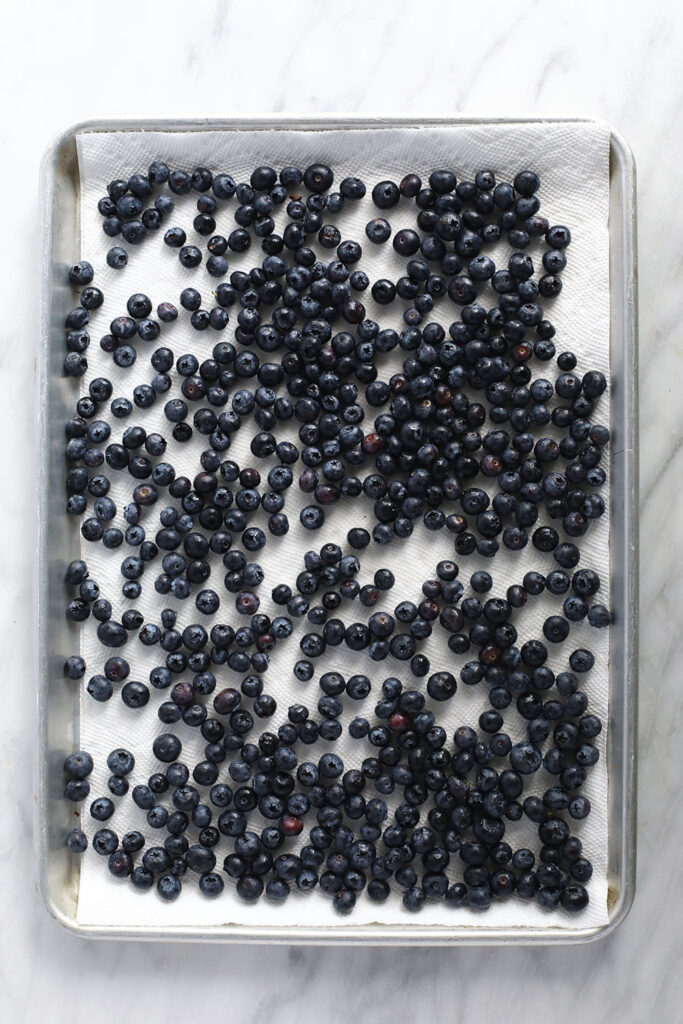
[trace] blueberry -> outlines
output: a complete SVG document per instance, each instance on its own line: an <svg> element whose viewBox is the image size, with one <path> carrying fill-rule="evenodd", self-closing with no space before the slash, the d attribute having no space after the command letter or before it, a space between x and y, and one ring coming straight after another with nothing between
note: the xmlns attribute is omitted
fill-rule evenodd
<svg viewBox="0 0 683 1024"><path fill-rule="evenodd" d="M82 780L92 773L94 765L91 755L85 751L77 751L67 757L64 763L64 770L65 776L69 779Z"/></svg>
<svg viewBox="0 0 683 1024"><path fill-rule="evenodd" d="M593 654L589 651L585 649L576 649L570 656L569 660L570 666L574 672L584 673L591 670L595 660Z"/></svg>
<svg viewBox="0 0 683 1024"><path fill-rule="evenodd" d="M528 170L523 170L516 175L513 182L515 190L522 196L531 196L540 188L540 178L535 172Z"/></svg>
<svg viewBox="0 0 683 1024"><path fill-rule="evenodd" d="M122 222L117 216L112 215L105 218L102 223L102 228L105 234L110 237L114 237L122 232Z"/></svg>
<svg viewBox="0 0 683 1024"><path fill-rule="evenodd" d="M68 274L69 282L79 287L82 287L90 284L94 277L94 271L92 265L86 261L81 261L71 267Z"/></svg>
<svg viewBox="0 0 683 1024"><path fill-rule="evenodd" d="M107 782L107 786L112 795L117 796L123 796L128 792L129 786L128 780L124 776L111 775Z"/></svg>
<svg viewBox="0 0 683 1024"><path fill-rule="evenodd" d="M393 243L393 248L400 256L407 257L413 256L417 252L420 247L420 237L418 233L411 229L400 229L394 236Z"/></svg>
<svg viewBox="0 0 683 1024"><path fill-rule="evenodd" d="M219 896L223 891L224 887L224 883L221 877L214 872L208 872L200 877L199 882L200 891L206 896L211 897Z"/></svg>
<svg viewBox="0 0 683 1024"><path fill-rule="evenodd" d="M381 244L388 240L392 232L391 225L385 220L381 218L377 218L366 223L365 231L366 235L370 241L376 244Z"/></svg>
<svg viewBox="0 0 683 1024"><path fill-rule="evenodd" d="M429 187L438 195L444 195L448 193L453 192L456 187L456 176L452 171L445 169L436 169L431 172L429 178Z"/></svg>
<svg viewBox="0 0 683 1024"><path fill-rule="evenodd" d="M135 758L130 752L122 748L117 748L110 753L107 759L107 764L111 772L115 775L127 775L133 770L135 763Z"/></svg>
<svg viewBox="0 0 683 1024"><path fill-rule="evenodd" d="M73 829L67 834L66 844L73 854L81 854L87 849L88 841L82 830L78 829Z"/></svg>
<svg viewBox="0 0 683 1024"><path fill-rule="evenodd" d="M157 882L157 891L159 895L164 901L171 902L177 899L182 890L182 884L179 878L172 874L166 874L161 876Z"/></svg>
<svg viewBox="0 0 683 1024"><path fill-rule="evenodd" d="M87 690L91 697L99 702L105 702L110 699L113 693L112 683L104 676L100 675L96 675L91 677L87 685Z"/></svg>
<svg viewBox="0 0 683 1024"><path fill-rule="evenodd" d="M100 289L93 286L88 286L83 289L80 294L80 303L85 309L90 311L98 308L103 304L104 296Z"/></svg>
<svg viewBox="0 0 683 1024"><path fill-rule="evenodd" d="M372 198L374 205L382 209L388 209L398 204L401 194L398 187L394 182L385 180L376 184L372 190Z"/></svg>
<svg viewBox="0 0 683 1024"><path fill-rule="evenodd" d="M220 173L213 176L211 187L215 196L220 199L230 199L234 194L237 187L235 181L229 174Z"/></svg>
<svg viewBox="0 0 683 1024"><path fill-rule="evenodd" d="M126 250L119 246L114 246L107 251L106 258L107 264L113 269L122 269L128 263L128 254Z"/></svg>
<svg viewBox="0 0 683 1024"><path fill-rule="evenodd" d="M607 626L611 623L612 619L611 613L604 605L596 604L588 608L587 615L589 623L594 627L599 628L603 628Z"/></svg>
<svg viewBox="0 0 683 1024"><path fill-rule="evenodd" d="M584 909L588 905L589 899L588 894L583 885L576 883L571 883L563 888L560 897L561 904L564 909L571 912L577 912Z"/></svg>
<svg viewBox="0 0 683 1024"><path fill-rule="evenodd" d="M108 861L108 868L111 874L118 878L123 878L128 876L132 873L133 867L133 862L130 854L123 850L118 850L109 855Z"/></svg>
<svg viewBox="0 0 683 1024"><path fill-rule="evenodd" d="M145 837L138 831L131 831L124 835L121 842L122 847L126 852L131 853L136 852L143 848L145 844Z"/></svg>
<svg viewBox="0 0 683 1024"><path fill-rule="evenodd" d="M442 671L430 675L427 685L427 691L430 697L438 702L442 702L451 699L455 693L457 688L457 683L455 678L450 672Z"/></svg>
<svg viewBox="0 0 683 1024"><path fill-rule="evenodd" d="M167 165L163 161L155 160L148 166L147 179L152 186L158 186L168 182L170 173ZM130 188L130 179L128 185Z"/></svg>
<svg viewBox="0 0 683 1024"><path fill-rule="evenodd" d="M571 799L568 804L568 810L571 817L579 820L587 817L591 809L590 801L586 797L578 796Z"/></svg>
<svg viewBox="0 0 683 1024"><path fill-rule="evenodd" d="M553 643L561 643L569 634L570 627L568 621L561 616L548 616L543 625L543 632L546 639Z"/></svg>
<svg viewBox="0 0 683 1024"><path fill-rule="evenodd" d="M538 770L542 762L542 756L539 750L533 744L523 741L513 745L509 755L512 768L521 774L530 774Z"/></svg>
<svg viewBox="0 0 683 1024"><path fill-rule="evenodd" d="M164 240L165 244L172 248L180 248L185 245L186 239L186 233L181 227L171 227L164 233Z"/></svg>
<svg viewBox="0 0 683 1024"><path fill-rule="evenodd" d="M333 906L336 912L342 915L347 915L354 909L356 901L356 895L354 891L350 889L341 888L333 894Z"/></svg>
<svg viewBox="0 0 683 1024"><path fill-rule="evenodd" d="M237 893L241 898L247 902L254 902L259 899L264 889L264 884L260 877L253 875L244 874L239 879L236 886Z"/></svg>
<svg viewBox="0 0 683 1024"><path fill-rule="evenodd" d="M427 895L422 887L414 885L404 891L402 899L404 908L412 913L417 912L422 909L426 901Z"/></svg>
<svg viewBox="0 0 683 1024"><path fill-rule="evenodd" d="M91 817L99 821L104 821L111 817L115 809L114 803L108 798L102 796L91 803L90 810Z"/></svg>
<svg viewBox="0 0 683 1024"><path fill-rule="evenodd" d="M182 749L182 745L179 739L171 733L166 733L156 737L153 743L153 750L155 757L162 762L169 763L176 761L180 754Z"/></svg>
<svg viewBox="0 0 683 1024"><path fill-rule="evenodd" d="M83 779L72 779L65 785L65 798L76 804L87 798L90 794L90 783Z"/></svg>
<svg viewBox="0 0 683 1024"><path fill-rule="evenodd" d="M306 530L315 530L320 528L324 524L325 518L325 514L323 509L316 505L309 505L302 509L299 516L301 524Z"/></svg>
<svg viewBox="0 0 683 1024"><path fill-rule="evenodd" d="M136 866L131 873L131 881L134 887L144 891L152 888L154 884L154 877L152 873L142 866Z"/></svg>
<svg viewBox="0 0 683 1024"><path fill-rule="evenodd" d="M181 245L179 252L179 260L182 266L186 268L193 268L199 266L203 259L201 251L195 246L191 245Z"/></svg>
<svg viewBox="0 0 683 1024"><path fill-rule="evenodd" d="M92 848L98 855L109 857L118 847L119 843L118 836L111 829L103 828L95 832L92 841Z"/></svg>
<svg viewBox="0 0 683 1024"><path fill-rule="evenodd" d="M317 163L307 167L303 174L303 182L306 188L315 194L320 194L329 190L334 180L334 174L330 167L321 163Z"/></svg>

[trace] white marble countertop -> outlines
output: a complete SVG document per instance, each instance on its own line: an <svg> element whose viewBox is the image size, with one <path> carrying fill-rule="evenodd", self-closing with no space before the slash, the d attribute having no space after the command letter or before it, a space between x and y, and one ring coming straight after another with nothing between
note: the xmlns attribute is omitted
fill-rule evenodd
<svg viewBox="0 0 683 1024"><path fill-rule="evenodd" d="M377 1024L396 1020L529 1021L638 1024L646 1020L681 1020L681 847L683 836L679 758L682 575L674 569L683 534L677 501L683 499L680 280L681 202L675 199L683 153L680 96L683 24L673 4L652 0L632 18L623 5L576 2L561 8L534 2L471 4L436 2L285 2L245 5L225 0L113 6L41 0L30 7L6 4L0 17L3 154L0 163L2 194L0 391L3 413L1 521L13 540L5 549L3 568L12 585L1 593L0 636L3 642L2 805L0 820L0 1018L14 1023L84 1021L188 1019L207 1012L250 1022L325 1020L335 1024L363 1017ZM594 945L564 948L374 949L143 945L79 940L49 919L36 894L31 854L32 809L33 685L28 658L32 626L31 583L35 520L31 470L34 354L39 321L38 276L40 245L38 166L43 149L60 128L93 116L169 117L321 112L600 116L623 133L634 149L639 172L642 479L642 594L638 883L633 910L616 933Z"/></svg>

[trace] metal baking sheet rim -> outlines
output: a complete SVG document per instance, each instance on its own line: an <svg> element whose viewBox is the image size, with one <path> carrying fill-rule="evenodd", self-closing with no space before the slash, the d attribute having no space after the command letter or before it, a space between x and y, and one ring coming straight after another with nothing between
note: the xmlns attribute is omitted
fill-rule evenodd
<svg viewBox="0 0 683 1024"><path fill-rule="evenodd" d="M622 441L612 458L611 540L614 570L610 581L612 606L623 613L613 626L610 663L609 778L608 896L609 922L598 928L488 928L482 924L455 927L412 924L314 927L224 925L207 927L94 926L77 923L78 863L63 847L64 824L54 821L60 812L64 818L64 800L54 800L49 787L54 777L49 731L59 714L71 728L71 743L77 742L77 722L73 713L69 722L63 677L54 671L59 648L51 655L51 643L64 620L51 609L50 549L54 546L54 529L48 530L51 470L61 461L50 459L53 420L52 407L59 404L60 375L50 371L50 341L61 322L55 270L61 245L66 244L66 229L55 231L55 221L63 212L64 196L71 173L73 243L79 238L75 136L81 132L306 130L408 128L504 123L582 123L589 119L543 117L365 118L339 115L297 118L247 117L237 119L84 121L65 130L48 147L41 166L42 207L44 231L41 288L41 333L37 358L37 453L41 503L38 547L34 573L36 624L35 663L37 682L36 726L39 742L34 766L35 844L38 888L48 912L64 926L82 937L258 943L409 945L563 944L589 941L608 935L626 918L634 897L636 853L636 752L638 637L637 370L637 295L636 172L632 152L620 134L610 127L610 357L620 386L612 390L611 421Z"/></svg>

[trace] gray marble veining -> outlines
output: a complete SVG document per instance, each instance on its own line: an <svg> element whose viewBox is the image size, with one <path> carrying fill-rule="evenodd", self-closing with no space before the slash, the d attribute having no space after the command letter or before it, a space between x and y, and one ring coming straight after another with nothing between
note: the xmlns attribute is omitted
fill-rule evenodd
<svg viewBox="0 0 683 1024"><path fill-rule="evenodd" d="M34 1021L150 1019L192 1019L201 1002L246 1024L317 1020L338 1024L362 1017L376 1024L398 1020L511 1020L632 1024L681 1020L681 857L683 826L678 739L680 735L683 577L677 566L681 543L683 408L680 401L683 331L680 310L682 208L676 198L683 151L682 21L673 4L653 0L633 18L622 5L577 2L559 9L538 3L468 6L428 1L413 7L392 3L268 2L249 7L228 2L138 4L130 15L133 39L115 45L110 12L100 6L42 0L32 6L31 61L16 41L26 33L26 10L13 4L2 11L3 57L0 66L3 140L2 195L0 396L3 420L1 520L13 539L4 552L0 628L3 644L0 851L0 1016L17 1024ZM49 137L63 125L91 116L219 116L270 111L599 115L616 126L634 147L639 172L641 345L642 551L639 851L638 887L633 911L616 934L594 946L545 949L379 949L249 948L87 943L61 931L38 904L30 861L31 832L32 680L26 653L31 641L32 471L34 340L38 332L37 262L40 251L37 166Z"/></svg>

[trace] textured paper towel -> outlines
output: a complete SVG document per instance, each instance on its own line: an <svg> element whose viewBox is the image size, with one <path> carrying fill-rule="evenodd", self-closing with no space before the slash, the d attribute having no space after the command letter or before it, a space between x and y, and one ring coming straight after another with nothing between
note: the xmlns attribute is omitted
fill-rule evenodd
<svg viewBox="0 0 683 1024"><path fill-rule="evenodd" d="M376 130L84 133L78 137L81 190L82 257L92 261L106 304L91 316L89 370L81 385L100 373L114 381L114 394L132 398L132 387L152 377L148 356L156 345L138 344L138 361L131 371L120 371L96 343L133 291L145 291L154 303L177 300L182 287L198 287L208 309L216 283L202 267L186 272L158 234L139 247L129 246L129 265L117 273L106 266L104 256L112 241L103 235L96 205L109 180L145 169L153 158L189 170L201 164L246 181L257 163L306 165L316 160L331 164L337 182L347 174L360 175L369 185L416 170L424 179L434 166L452 167L461 179L486 166L494 169L499 179L510 180L518 170L530 166L542 176L541 211L553 223L568 224L573 236L562 294L547 307L556 328L557 351L574 350L582 372L593 367L608 373L609 317L608 240L608 129L588 122ZM180 899L171 905L111 878L104 863L90 853L82 861L78 922L97 925L212 926L228 923L283 926L359 925L376 922L518 928L596 926L606 922L607 779L604 732L597 741L602 757L584 787L593 811L584 822L570 822L595 870L589 888L591 904L579 917L545 911L517 899L495 903L484 916L430 902L416 919L409 916L396 896L379 907L361 897L352 916L342 922L319 890L306 897L295 892L283 907L264 900L248 907L236 896L230 879L221 898L209 901L189 878ZM307 703L316 718L319 671L364 672L373 679L373 692L366 702L345 701L343 737L333 746L350 768L372 752L363 741L351 741L345 726L355 714L371 715L383 678L396 673L412 686L404 666L390 658L377 665L343 647L329 650L309 684L294 681L290 668L300 654L297 637L316 628L300 620L294 637L274 652L264 687L279 703L275 717L260 728L277 727L293 702ZM157 720L156 708L169 694L152 689L150 703L140 712L124 707L117 692L108 704L97 704L84 693L81 703L80 744L95 756L92 796L106 793L106 754L120 744L134 751L137 761L130 788L159 767L151 752L152 737L167 729ZM269 590L281 580L293 583L304 551L330 540L342 543L350 525L372 526L370 503L342 504L328 512L325 528L311 535L297 525L304 497L295 486L286 495L291 532L251 557L265 566L261 611L273 613ZM396 573L397 585L376 607L391 610L402 598L419 601L421 580L434 574L435 562L453 555L452 538L445 530L433 535L419 526L410 540L362 553L361 583L369 582L377 566L388 566ZM609 634L575 623L566 643L550 651L549 666L564 671L570 651L584 645L595 653L597 664L582 684L590 699L590 710L607 723ZM364 235L364 226L377 212L369 199L347 205L339 222L344 236L362 241L364 268L372 281L383 276L396 279L404 264L389 245L373 246ZM518 555L503 549L492 562L475 556L459 559L464 584L477 567L492 571L495 594L499 595L531 569L549 572L555 563L530 545ZM128 603L121 596L120 560L128 552L108 553L101 546L83 542L83 555L118 619ZM434 708L450 738L458 725L474 724L487 705L483 683L478 687L460 686L454 700ZM178 610L178 629L201 618L192 599L182 603L156 594L151 583L159 568L152 563L143 578L143 594L135 604L149 621L158 621L162 606ZM164 326L158 343L206 359L219 335L192 331L185 313L175 324ZM582 565L595 568L605 582L609 573L609 527L605 515L581 541ZM544 618L558 609L557 598L540 597L514 615L520 642L540 635ZM162 842L165 832L153 833L128 795L120 800L110 825L121 835L133 827L147 832L149 845ZM121 652L131 660L131 678L146 681L150 669L163 661L161 650L131 643ZM453 658L439 629L424 646L433 670L448 668L457 673L467 657ZM114 425L113 441L134 421L168 436L162 396L153 408ZM179 474L194 476L204 444L197 434L180 453L174 445L169 455ZM92 621L81 631L88 676L100 670L107 653L98 643ZM195 195L176 198L176 209L164 225L180 224L194 242ZM200 733L181 724L172 728L183 740L183 759L191 766L204 755ZM215 559L209 584L222 596L219 618L237 625L232 596L223 591L220 559ZM506 826L506 841L538 850L537 828L526 820ZM403 303L377 308L366 293L367 312L383 326L400 328ZM128 475L112 473L112 493L120 512L130 499L133 483ZM253 432L245 424L226 456L249 465L248 443ZM216 232L227 235L234 227L234 201L219 205ZM525 736L525 724L512 707L505 715L504 728L515 742ZM414 223L414 209L401 204L388 217L395 229ZM445 298L430 317L448 326L458 310ZM215 668L218 686L238 685L240 677L226 668ZM230 259L230 269L250 268L259 249ZM527 792L542 792L554 779L541 769ZM316 760L329 743L300 749L300 759ZM363 616L357 603L338 612L347 623ZM555 362L533 365L535 376L555 376ZM158 518L152 512L143 519L153 540ZM448 873L457 880L462 866L456 855ZM216 849L219 869L228 846L223 839ZM543 243L533 243L529 250L538 265ZM296 440L295 431L278 427L278 437ZM599 420L608 419L608 396L603 397ZM85 814L84 826L91 837L97 825ZM275 212L278 228L286 218L282 207ZM230 782L224 762L218 779ZM232 322L221 337L232 341Z"/></svg>

